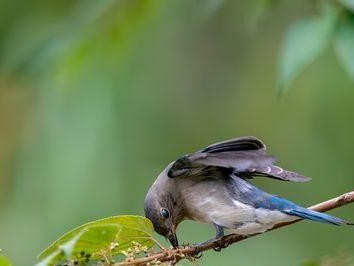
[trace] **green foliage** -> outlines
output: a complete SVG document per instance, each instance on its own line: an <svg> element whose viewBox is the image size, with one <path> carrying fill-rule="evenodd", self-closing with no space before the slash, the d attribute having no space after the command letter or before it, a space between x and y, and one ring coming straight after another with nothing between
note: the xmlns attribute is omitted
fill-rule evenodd
<svg viewBox="0 0 354 266"><path fill-rule="evenodd" d="M350 76L354 79L354 17L350 20L346 20L342 23L339 26L334 39L334 47L337 55L340 60ZM354 0L353 3L354 8Z"/></svg>
<svg viewBox="0 0 354 266"><path fill-rule="evenodd" d="M354 12L354 0L340 0L340 1L345 7L349 9L353 12Z"/></svg>
<svg viewBox="0 0 354 266"><path fill-rule="evenodd" d="M154 245L154 241L152 237L153 229L151 222L143 216L123 215L106 218L87 223L76 228L65 234L44 250L38 257L42 260L37 266L51 265L55 262L62 261L69 261L74 260L83 263L93 260L104 259L110 262L113 255L122 254L128 256L132 246L137 247L145 247L138 250L146 250Z"/></svg>
<svg viewBox="0 0 354 266"><path fill-rule="evenodd" d="M43 259L38 263L34 266L44 266L53 265L58 259L61 253L60 249L56 250L52 253Z"/></svg>
<svg viewBox="0 0 354 266"><path fill-rule="evenodd" d="M0 266L12 266L12 264L8 258L3 255L0 255Z"/></svg>
<svg viewBox="0 0 354 266"><path fill-rule="evenodd" d="M319 16L302 19L290 26L283 42L283 47L281 51L278 74L278 84L280 92L288 88L294 80L305 68L322 54L330 45L333 40L337 55L350 76L354 78L354 22L353 24L354 14L354 1L350 0L342 1L343 6L340 7L327 4L323 6ZM350 18L342 22L340 19L343 14Z"/></svg>
<svg viewBox="0 0 354 266"><path fill-rule="evenodd" d="M330 9L325 9L321 15L313 18L308 18L298 21L291 25L288 31L283 44L283 48L281 53L279 74L279 85L281 91L289 87L291 83L300 73L307 66L315 59L324 52L330 43L331 38L336 21L337 15L336 10Z"/></svg>

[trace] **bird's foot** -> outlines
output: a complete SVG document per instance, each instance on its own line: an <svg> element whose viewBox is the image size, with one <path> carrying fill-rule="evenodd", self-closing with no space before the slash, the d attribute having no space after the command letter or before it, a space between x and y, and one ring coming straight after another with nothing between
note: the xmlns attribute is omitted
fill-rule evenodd
<svg viewBox="0 0 354 266"><path fill-rule="evenodd" d="M203 254L202 253L203 249L204 251L205 246L207 246L213 242L214 240L215 239L211 239L209 240L195 244L191 245L191 247L195 248L196 251L192 254L192 257L196 259L197 259L201 258Z"/></svg>
<svg viewBox="0 0 354 266"><path fill-rule="evenodd" d="M195 259L198 259L202 257L203 254L202 251L198 250L191 256Z"/></svg>
<svg viewBox="0 0 354 266"><path fill-rule="evenodd" d="M224 238L222 237L218 239L218 241L217 246L213 247L214 251L219 252L221 252L221 250L228 247L229 245L229 243L224 241Z"/></svg>
<svg viewBox="0 0 354 266"><path fill-rule="evenodd" d="M224 241L224 237L217 237L219 238L214 238L203 242L192 245L192 247L196 248L197 252L199 249L199 252L207 246L212 245L214 246L213 249L218 252L219 252L223 249L229 246L229 243ZM216 245L213 243L217 243Z"/></svg>
<svg viewBox="0 0 354 266"><path fill-rule="evenodd" d="M216 233L216 235L213 241L211 242L217 242L217 245L213 247L214 250L218 252L219 252L224 248L228 246L228 245L229 244L225 245L225 241L223 241L224 237L224 231L223 227L215 223L214 222L214 226Z"/></svg>

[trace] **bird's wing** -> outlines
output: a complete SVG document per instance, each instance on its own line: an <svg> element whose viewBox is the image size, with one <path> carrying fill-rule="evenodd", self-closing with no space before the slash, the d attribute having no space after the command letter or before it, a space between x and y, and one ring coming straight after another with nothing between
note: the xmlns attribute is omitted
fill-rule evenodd
<svg viewBox="0 0 354 266"><path fill-rule="evenodd" d="M256 138L251 136L249 136L245 137L237 138L220 142L211 145L207 147L200 151L200 152L205 153L216 153L232 151L236 151L255 150L266 150L266 147L263 142Z"/></svg>
<svg viewBox="0 0 354 266"><path fill-rule="evenodd" d="M257 176L261 176L288 181L303 182L310 180L309 178L293 172L285 170L275 165L275 159L266 153L266 146L258 139L254 137L242 137L221 142L211 145L193 154L183 156L173 163L168 173L169 177L186 176L214 176L218 173L222 175L226 174L235 173L244 178L252 178Z"/></svg>

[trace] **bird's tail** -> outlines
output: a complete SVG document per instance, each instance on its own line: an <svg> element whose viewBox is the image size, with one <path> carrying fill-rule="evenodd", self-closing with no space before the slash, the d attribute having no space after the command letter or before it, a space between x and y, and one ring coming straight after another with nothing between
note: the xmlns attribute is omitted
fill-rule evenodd
<svg viewBox="0 0 354 266"><path fill-rule="evenodd" d="M354 225L354 223L338 218L337 217L322 213L304 208L296 208L298 209L294 209L287 211L284 212L287 213L287 214L297 216L304 219L308 219L314 221L326 223L336 225Z"/></svg>

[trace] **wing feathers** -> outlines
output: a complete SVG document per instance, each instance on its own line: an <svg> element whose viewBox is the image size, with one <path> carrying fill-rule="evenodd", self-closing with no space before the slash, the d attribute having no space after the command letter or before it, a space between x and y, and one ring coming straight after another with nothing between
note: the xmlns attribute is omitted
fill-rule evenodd
<svg viewBox="0 0 354 266"><path fill-rule="evenodd" d="M213 144L207 147L200 152L207 153L216 153L223 152L236 151L255 150L266 149L266 148L262 141L254 137L248 136L250 137L244 137L228 140Z"/></svg>
<svg viewBox="0 0 354 266"><path fill-rule="evenodd" d="M168 172L168 177L189 176L202 176L209 177L218 173L235 173L241 177L246 178L252 178L256 176L263 176L287 181L304 182L311 179L294 172L288 171L274 165L275 159L266 153L266 147L261 140L254 137L248 136L224 141L210 145L202 150L192 154L183 156L174 162Z"/></svg>
<svg viewBox="0 0 354 266"><path fill-rule="evenodd" d="M273 165L269 165L261 168L255 168L247 169L246 174L247 172L249 176L264 176L272 178L279 179L286 181L303 182L305 182L311 180L311 178L307 177L291 171L285 170L278 166Z"/></svg>

